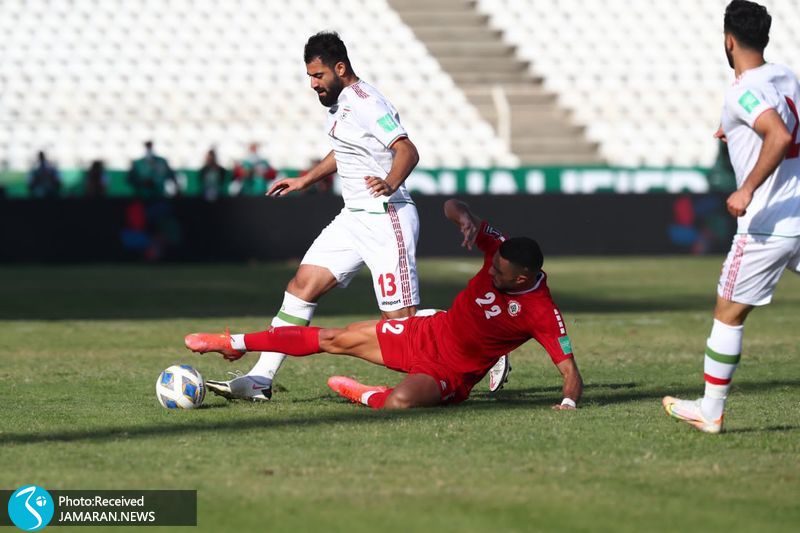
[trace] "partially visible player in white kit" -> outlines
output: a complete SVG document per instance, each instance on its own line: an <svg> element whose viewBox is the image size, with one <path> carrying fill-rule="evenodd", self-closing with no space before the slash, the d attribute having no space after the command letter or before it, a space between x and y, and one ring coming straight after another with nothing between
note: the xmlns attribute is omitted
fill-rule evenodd
<svg viewBox="0 0 800 533"><path fill-rule="evenodd" d="M784 269L800 274L800 139L798 133L800 98L800 86L794 73L787 67L765 62L763 51L768 42L771 18L764 6L744 0L734 0L726 8L724 20L725 51L730 65L735 71L736 79L726 92L721 127L716 136L727 142L738 188L727 200L727 208L731 215L738 217L738 228L720 276L713 326L706 346L704 364L705 396L693 402L666 396L661 402L669 414L709 434L722 431L724 407L733 374L740 360L744 322L753 307L768 304Z"/></svg>
<svg viewBox="0 0 800 533"><path fill-rule="evenodd" d="M280 196L296 191L303 191L321 179L336 172L341 178L344 207L337 217L322 231L306 253L295 276L288 284L280 310L271 322L271 326L309 325L320 297L337 286L346 287L365 264L370 269L378 304L384 318L400 318L414 315L420 300L415 256L419 227L418 213L404 182L418 162L417 150L400 121L398 111L378 90L357 77L350 63L345 45L336 33L322 32L310 37L305 46L304 59L311 86L315 90L322 105L328 108L327 133L333 149L322 161L301 178L277 180L266 194ZM271 398L273 380L286 355L280 353L264 352L248 374L228 381L206 381L209 389L229 399L267 400Z"/></svg>

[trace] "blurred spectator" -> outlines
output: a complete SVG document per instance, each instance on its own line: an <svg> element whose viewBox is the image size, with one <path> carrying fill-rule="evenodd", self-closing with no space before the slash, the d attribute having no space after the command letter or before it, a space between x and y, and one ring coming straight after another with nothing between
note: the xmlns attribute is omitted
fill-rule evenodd
<svg viewBox="0 0 800 533"><path fill-rule="evenodd" d="M199 176L204 198L209 201L214 201L220 196L224 194L224 188L227 174L227 170L218 163L215 150L210 148L206 155L205 162L199 171Z"/></svg>
<svg viewBox="0 0 800 533"><path fill-rule="evenodd" d="M268 187L268 182L274 179L277 175L276 170L272 168L267 160L258 153L259 144L253 142L249 147L248 155L241 161L236 164L233 171L233 180L230 185L229 192L232 196L243 194L248 195L261 195L265 194Z"/></svg>
<svg viewBox="0 0 800 533"><path fill-rule="evenodd" d="M104 197L106 194L108 183L108 177L106 173L104 163L100 160L94 160L84 174L84 194L88 197Z"/></svg>
<svg viewBox="0 0 800 533"><path fill-rule="evenodd" d="M311 187L306 190L306 194L330 194L333 192L334 174L330 174L325 176L318 181ZM302 176L322 161L318 159L313 159L309 168L300 172L298 176Z"/></svg>
<svg viewBox="0 0 800 533"><path fill-rule="evenodd" d="M139 199L132 199L125 208L125 215L124 226L120 235L123 247L134 256L149 261L155 261L168 257L170 252L176 250L180 245L182 238L181 226L173 211L171 202L163 200L154 200L146 203Z"/></svg>
<svg viewBox="0 0 800 533"><path fill-rule="evenodd" d="M39 151L37 157L37 162L30 172L28 183L28 187L30 196L38 198L53 197L58 197L61 189L61 179L58 170L48 161L45 152Z"/></svg>
<svg viewBox="0 0 800 533"><path fill-rule="evenodd" d="M136 196L148 198L155 198L177 194L179 190L175 173L166 159L155 154L152 140L145 142L145 156L139 159L134 160L128 175L128 182L132 187Z"/></svg>

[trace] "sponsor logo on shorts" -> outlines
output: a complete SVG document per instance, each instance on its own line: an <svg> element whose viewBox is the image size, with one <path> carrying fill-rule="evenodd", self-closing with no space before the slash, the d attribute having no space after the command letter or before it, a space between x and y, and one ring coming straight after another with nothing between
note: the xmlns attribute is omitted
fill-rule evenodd
<svg viewBox="0 0 800 533"><path fill-rule="evenodd" d="M508 314L513 317L517 316L521 311L521 305L518 301L514 300L511 300L508 304Z"/></svg>
<svg viewBox="0 0 800 533"><path fill-rule="evenodd" d="M442 380L440 380L440 382L441 390L444 391L447 389L447 385L446 381Z"/></svg>
<svg viewBox="0 0 800 533"><path fill-rule="evenodd" d="M571 342L569 336L565 335L566 336L559 337L558 340L564 355L567 355L573 352L572 351Z"/></svg>
<svg viewBox="0 0 800 533"><path fill-rule="evenodd" d="M394 300L389 301L387 300L381 301L381 305L394 305L399 304L401 300L399 299Z"/></svg>
<svg viewBox="0 0 800 533"><path fill-rule="evenodd" d="M748 89L741 97L738 101L741 106L750 114L754 108L760 104L760 102Z"/></svg>

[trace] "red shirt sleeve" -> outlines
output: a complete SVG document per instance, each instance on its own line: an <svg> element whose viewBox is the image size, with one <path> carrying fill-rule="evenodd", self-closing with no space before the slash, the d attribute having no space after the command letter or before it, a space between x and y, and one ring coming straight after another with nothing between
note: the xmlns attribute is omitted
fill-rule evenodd
<svg viewBox="0 0 800 533"><path fill-rule="evenodd" d="M559 309L554 304L548 309L543 311L535 321L531 335L547 352L554 364L558 365L560 362L573 357L573 352L570 339L567 333L564 321Z"/></svg>
<svg viewBox="0 0 800 533"><path fill-rule="evenodd" d="M495 252L506 239L505 235L501 232L493 227L485 220L481 222L475 242L476 246L484 253L485 259L491 260Z"/></svg>

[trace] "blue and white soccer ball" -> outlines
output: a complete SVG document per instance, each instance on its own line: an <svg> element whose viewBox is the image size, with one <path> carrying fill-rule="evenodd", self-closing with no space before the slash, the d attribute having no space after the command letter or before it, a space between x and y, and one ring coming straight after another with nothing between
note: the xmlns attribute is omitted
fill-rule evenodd
<svg viewBox="0 0 800 533"><path fill-rule="evenodd" d="M171 409L192 409L200 406L203 402L206 390L205 383L201 374L195 369L189 365L173 365L163 371L156 382L156 395L159 402L163 407Z"/></svg>

